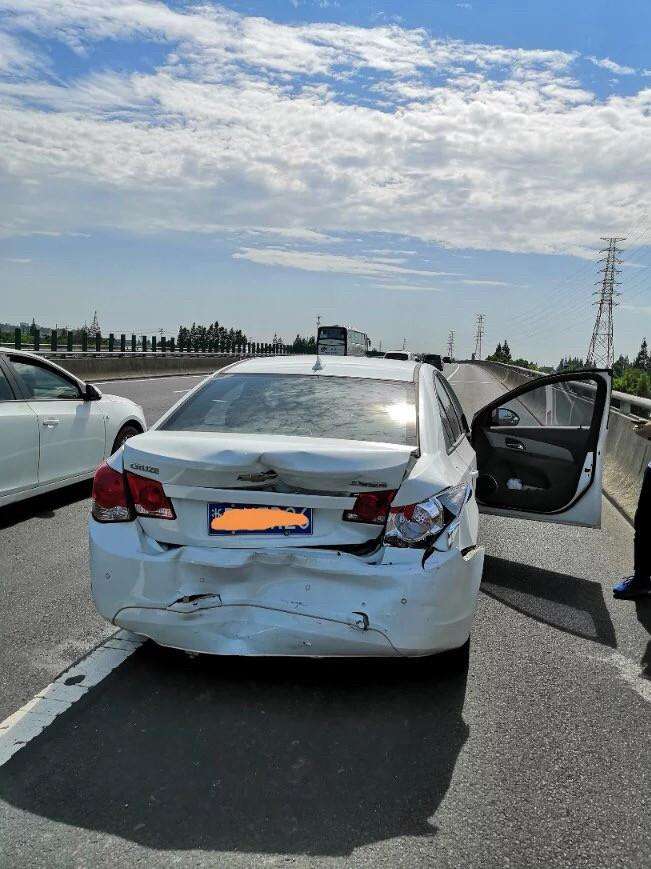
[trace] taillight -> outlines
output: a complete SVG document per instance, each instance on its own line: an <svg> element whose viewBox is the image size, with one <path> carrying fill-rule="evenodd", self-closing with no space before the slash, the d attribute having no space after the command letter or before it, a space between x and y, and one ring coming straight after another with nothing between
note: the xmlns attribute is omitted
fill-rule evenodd
<svg viewBox="0 0 651 869"><path fill-rule="evenodd" d="M386 521L389 514L390 504L396 493L395 489L377 492L367 492L359 494L352 509L344 511L343 518L346 521L357 522L367 524L372 524L383 525Z"/></svg>
<svg viewBox="0 0 651 869"><path fill-rule="evenodd" d="M126 476L134 508L138 516L170 520L177 519L172 503L166 495L162 485L159 481L146 478L128 472Z"/></svg>
<svg viewBox="0 0 651 869"><path fill-rule="evenodd" d="M463 484L447 489L419 503L401 506L391 507L384 536L384 543L389 546L425 548L438 539L446 531L445 543L449 549L459 525L463 508L472 495L472 484Z"/></svg>
<svg viewBox="0 0 651 869"><path fill-rule="evenodd" d="M135 517L128 494L123 474L113 469L105 461L97 470L94 475L92 495L92 517L99 522L120 522L133 521Z"/></svg>

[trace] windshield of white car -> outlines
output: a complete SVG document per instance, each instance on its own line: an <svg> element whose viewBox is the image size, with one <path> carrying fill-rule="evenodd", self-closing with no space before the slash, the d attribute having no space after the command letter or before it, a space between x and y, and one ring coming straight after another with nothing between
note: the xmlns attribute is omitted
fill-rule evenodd
<svg viewBox="0 0 651 869"><path fill-rule="evenodd" d="M345 377L268 374L241 374L233 373L219 376L211 380L181 406L160 426L160 430L248 433L344 439L417 446L415 386L413 382Z"/></svg>

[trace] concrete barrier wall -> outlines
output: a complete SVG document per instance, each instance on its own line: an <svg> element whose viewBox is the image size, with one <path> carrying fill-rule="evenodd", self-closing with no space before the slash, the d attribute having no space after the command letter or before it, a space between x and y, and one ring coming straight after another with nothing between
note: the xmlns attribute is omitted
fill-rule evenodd
<svg viewBox="0 0 651 869"><path fill-rule="evenodd" d="M609 423L604 462L603 490L609 498L632 523L645 470L651 459L651 442L647 441L636 434L633 419L611 408L609 416ZM493 362L476 361L475 364L489 371L501 382L506 392L515 388L540 374L528 370Z"/></svg>
<svg viewBox="0 0 651 869"><path fill-rule="evenodd" d="M70 357L53 359L58 364L79 378L86 381L105 381L113 379L129 379L156 376L210 373L236 361L238 357L231 355L203 354L147 355L121 355L109 356Z"/></svg>

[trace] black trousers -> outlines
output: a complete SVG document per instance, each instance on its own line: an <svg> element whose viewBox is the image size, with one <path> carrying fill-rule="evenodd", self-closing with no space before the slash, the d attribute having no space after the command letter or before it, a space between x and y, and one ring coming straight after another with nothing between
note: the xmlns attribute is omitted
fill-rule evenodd
<svg viewBox="0 0 651 869"><path fill-rule="evenodd" d="M651 465L646 470L634 521L634 568L636 576L645 577L651 577Z"/></svg>

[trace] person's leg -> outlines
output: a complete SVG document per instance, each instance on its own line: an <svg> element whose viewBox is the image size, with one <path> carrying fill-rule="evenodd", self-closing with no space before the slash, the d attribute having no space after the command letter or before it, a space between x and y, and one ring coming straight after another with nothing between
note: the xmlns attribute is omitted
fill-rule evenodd
<svg viewBox="0 0 651 869"><path fill-rule="evenodd" d="M634 576L624 578L613 587L613 593L616 598L631 599L651 595L651 465L646 470L634 520Z"/></svg>
<svg viewBox="0 0 651 869"><path fill-rule="evenodd" d="M634 572L637 577L648 579L651 575L651 465L646 470L634 520L635 535L634 540Z"/></svg>

